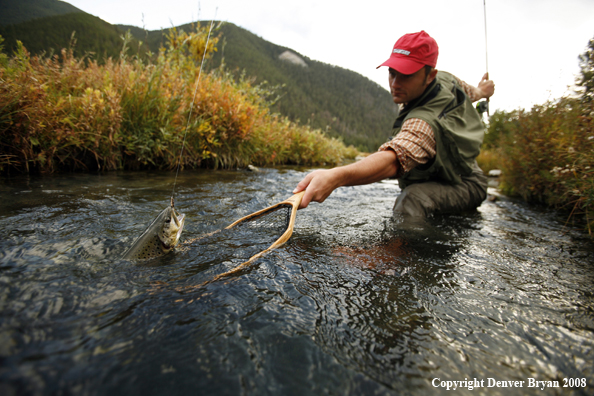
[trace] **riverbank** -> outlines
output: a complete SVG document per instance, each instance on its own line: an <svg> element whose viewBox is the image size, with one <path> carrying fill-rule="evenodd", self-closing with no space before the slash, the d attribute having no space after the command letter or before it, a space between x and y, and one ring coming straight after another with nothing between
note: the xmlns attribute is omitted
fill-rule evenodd
<svg viewBox="0 0 594 396"><path fill-rule="evenodd" d="M481 167L486 173L493 169L501 169L500 183L499 187L504 194L514 197L519 197L527 202L545 206L566 214L567 223L580 225L590 236L594 236L594 103L573 98L563 98L558 100L535 106L529 111L521 110L510 112L497 111L491 116L482 151L477 159Z"/></svg>
<svg viewBox="0 0 594 396"><path fill-rule="evenodd" d="M47 173L67 171L174 169L181 160L181 168L230 168L252 164L258 166L273 166L283 164L302 164L309 165L338 164L346 158L355 158L357 150L327 136L321 131L297 124L268 110L275 97L274 91L265 86L254 86L247 77L236 80L223 69L202 75L197 85L203 53L209 58L216 49L217 37L207 42L208 29L197 25L196 31L187 33L171 29L167 44L151 62L136 56L126 56L130 36L125 37L121 58L106 60L104 64L73 56L72 50L63 49L59 57L31 57L22 44L13 57L0 56L0 173Z"/></svg>

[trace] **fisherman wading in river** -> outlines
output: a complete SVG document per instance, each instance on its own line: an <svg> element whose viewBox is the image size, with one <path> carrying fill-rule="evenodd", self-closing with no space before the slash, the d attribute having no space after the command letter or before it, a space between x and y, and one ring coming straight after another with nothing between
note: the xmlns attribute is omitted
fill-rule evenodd
<svg viewBox="0 0 594 396"><path fill-rule="evenodd" d="M294 193L306 190L299 208L306 208L311 201L322 202L338 187L373 183L388 178L397 178L402 191L395 202L394 212L415 216L426 216L432 213L453 213L476 209L487 196L487 179L476 162L484 134L484 128L480 117L471 102L490 97L494 94L494 85L486 73L477 87L469 85L450 74L435 69L438 56L438 45L425 31L402 36L394 45L390 58L378 67L385 66L389 67L389 81L391 94L395 103L400 105L400 113L394 124L393 138L379 148L377 152L356 163L327 170L317 170L307 175L297 186Z"/></svg>

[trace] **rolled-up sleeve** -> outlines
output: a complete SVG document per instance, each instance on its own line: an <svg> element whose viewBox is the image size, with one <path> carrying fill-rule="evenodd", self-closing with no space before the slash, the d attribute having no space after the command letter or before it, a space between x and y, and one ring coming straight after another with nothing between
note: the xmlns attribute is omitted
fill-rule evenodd
<svg viewBox="0 0 594 396"><path fill-rule="evenodd" d="M478 89L479 88L475 87L456 77L457 80L459 84L463 89L471 102L474 102L482 98L481 93Z"/></svg>
<svg viewBox="0 0 594 396"><path fill-rule="evenodd" d="M436 156L436 145L434 133L428 123L420 119L412 118L404 122L399 133L391 140L379 147L378 151L392 150L396 153L398 164L398 170L395 177L400 177L405 173L417 166L426 163Z"/></svg>

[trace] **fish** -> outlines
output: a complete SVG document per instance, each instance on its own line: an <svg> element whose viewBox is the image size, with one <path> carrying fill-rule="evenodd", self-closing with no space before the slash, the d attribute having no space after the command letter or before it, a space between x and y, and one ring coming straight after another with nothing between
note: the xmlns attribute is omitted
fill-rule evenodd
<svg viewBox="0 0 594 396"><path fill-rule="evenodd" d="M146 260L162 256L170 252L178 245L183 229L185 221L185 215L177 212L174 207L172 202L171 206L167 207L156 217L142 234L124 254L122 258L126 260Z"/></svg>

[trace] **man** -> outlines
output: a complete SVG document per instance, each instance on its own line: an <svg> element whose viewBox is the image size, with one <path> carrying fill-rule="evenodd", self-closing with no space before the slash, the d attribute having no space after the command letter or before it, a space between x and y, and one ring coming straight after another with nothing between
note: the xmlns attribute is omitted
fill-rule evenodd
<svg viewBox="0 0 594 396"><path fill-rule="evenodd" d="M396 43L389 59L378 67L388 66L390 89L394 102L402 107L394 125L394 138L380 147L379 151L356 163L327 170L317 170L307 175L295 188L294 193L306 190L299 208L306 208L311 201L323 202L337 187L367 184L394 177L398 178L402 191L395 203L394 211L414 216L426 216L434 212L451 213L474 209L486 198L487 180L475 161L480 149L484 133L482 122L471 102L490 97L494 92L494 83L485 75L477 87L470 86L450 74L435 70L439 50L437 44L425 31L402 36Z"/></svg>

